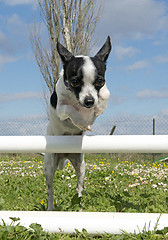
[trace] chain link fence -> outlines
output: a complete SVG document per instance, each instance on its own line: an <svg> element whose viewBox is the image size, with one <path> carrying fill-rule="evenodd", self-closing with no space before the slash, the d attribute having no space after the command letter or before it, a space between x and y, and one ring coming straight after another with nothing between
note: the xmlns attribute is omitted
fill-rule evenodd
<svg viewBox="0 0 168 240"><path fill-rule="evenodd" d="M6 118L0 119L0 135L3 136L15 136L42 135L46 135L46 131L48 120L48 118L44 115L39 115L35 116L20 117L12 118Z"/></svg>
<svg viewBox="0 0 168 240"><path fill-rule="evenodd" d="M116 135L151 135L155 133L157 135L167 135L168 133L168 115L163 116L159 115L154 117L150 116L134 115L119 115L121 116L110 117L105 121L103 120L103 116L98 119L97 120L94 125L93 130L94 128L94 134L110 134L111 131L114 126L116 126L115 130L113 134Z"/></svg>
<svg viewBox="0 0 168 240"><path fill-rule="evenodd" d="M160 115L153 117L151 116L125 115L105 117L102 114L95 122L92 128L94 132L87 132L87 136L88 135L110 134L112 127L116 126L115 130L113 134L116 135L152 135L154 130L156 135L168 135L168 115L164 116ZM35 116L20 117L8 119L6 118L0 118L0 135L3 136L7 135L11 136L32 135L46 135L46 130L48 121L48 117L44 115L33 115ZM155 119L155 122L152 120Z"/></svg>

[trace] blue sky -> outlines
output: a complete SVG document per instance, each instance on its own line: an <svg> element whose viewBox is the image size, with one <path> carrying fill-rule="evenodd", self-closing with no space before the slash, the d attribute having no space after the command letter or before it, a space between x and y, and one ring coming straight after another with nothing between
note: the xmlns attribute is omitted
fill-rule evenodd
<svg viewBox="0 0 168 240"><path fill-rule="evenodd" d="M113 48L108 61L107 66L106 80L111 93L111 97L104 117L114 117L117 115L131 114L156 116L157 115L168 115L168 1L164 0L105 0L101 18L95 33L95 39L98 39L93 54L100 48L105 41L107 36L111 36ZM41 115L45 114L45 110L43 98L43 92L45 84L32 53L30 41L30 30L33 26L33 20L34 16L38 16L38 9L35 0L0 0L0 101L0 118L8 118L22 116Z"/></svg>

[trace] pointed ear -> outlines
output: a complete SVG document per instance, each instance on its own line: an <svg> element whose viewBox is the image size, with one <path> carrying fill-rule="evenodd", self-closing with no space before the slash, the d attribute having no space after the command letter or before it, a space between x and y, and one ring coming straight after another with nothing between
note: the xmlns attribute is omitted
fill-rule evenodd
<svg viewBox="0 0 168 240"><path fill-rule="evenodd" d="M111 41L109 35L104 45L103 46L98 52L95 56L97 58L102 61L106 62L106 61L108 57L112 47L111 46Z"/></svg>
<svg viewBox="0 0 168 240"><path fill-rule="evenodd" d="M71 60L71 59L73 56L62 44L61 45L57 39L57 50L64 64Z"/></svg>

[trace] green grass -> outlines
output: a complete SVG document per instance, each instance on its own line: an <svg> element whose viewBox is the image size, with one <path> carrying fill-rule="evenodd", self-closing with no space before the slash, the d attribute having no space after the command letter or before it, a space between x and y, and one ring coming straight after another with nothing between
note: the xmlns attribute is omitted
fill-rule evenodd
<svg viewBox="0 0 168 240"><path fill-rule="evenodd" d="M77 211L82 209L84 211L122 212L131 212L168 213L168 165L165 163L153 162L151 155L143 154L145 155L116 155L114 154L110 155L94 154L85 156L86 166L86 171L83 196L80 200L75 193L76 181L76 175L70 163L61 171L57 171L54 178L55 204L56 211ZM46 192L47 188L43 170L43 156L33 155L0 155L0 210L24 210L28 211L37 210L46 210L47 206L47 196ZM120 236L112 236L104 235L102 239L167 239L162 236L152 232L152 237L144 238L133 235L132 236L125 233ZM48 236L52 238L44 238L44 239L57 239L55 236L59 236L59 239L72 239L70 235L64 236L60 235ZM79 237L74 239L85 239L80 236L88 234L85 232L76 234ZM31 234L32 229L26 230L26 234ZM0 229L0 234L5 229L5 225ZM22 239L37 239L28 237ZM161 157L156 155L156 159ZM13 225L13 229L17 226ZM149 231L145 231L144 235ZM11 239L18 239L16 238L8 238Z"/></svg>

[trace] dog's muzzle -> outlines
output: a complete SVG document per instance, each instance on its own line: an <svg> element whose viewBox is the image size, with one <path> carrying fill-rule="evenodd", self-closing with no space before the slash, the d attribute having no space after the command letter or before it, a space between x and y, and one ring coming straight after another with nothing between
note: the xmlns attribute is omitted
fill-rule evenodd
<svg viewBox="0 0 168 240"><path fill-rule="evenodd" d="M94 105L95 100L94 99L92 96L86 96L84 100L84 107L89 108L93 107Z"/></svg>

